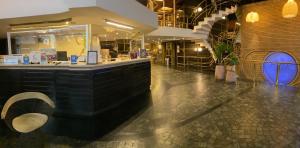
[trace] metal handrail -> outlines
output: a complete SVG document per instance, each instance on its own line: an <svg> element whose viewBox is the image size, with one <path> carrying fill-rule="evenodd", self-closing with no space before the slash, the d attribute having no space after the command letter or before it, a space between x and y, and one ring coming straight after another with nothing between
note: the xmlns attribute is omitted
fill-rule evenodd
<svg viewBox="0 0 300 148"><path fill-rule="evenodd" d="M201 69L202 71L204 67L205 68L211 67L211 62L209 61L204 62L206 61L204 60L208 60L212 58L211 57L195 56L177 56L177 65L181 65L185 67L185 68L189 66L194 66L202 68ZM179 59L184 59L183 62L179 62ZM189 61L192 60L193 59L198 61ZM190 60L188 60L189 58Z"/></svg>
<svg viewBox="0 0 300 148"><path fill-rule="evenodd" d="M257 75L256 71L257 67L256 66L258 65L269 64L267 63L277 65L276 77L275 84L277 88L279 85L279 76L281 69L281 65L288 65L286 64L293 65L297 65L299 68L300 64L300 63L283 62L279 62L267 61L251 60L245 60L244 63L247 63L254 64L254 75L252 79L253 79L254 86L256 83L257 79ZM293 86L294 86L298 84L300 84L300 80L299 83L296 78L293 82L288 85Z"/></svg>
<svg viewBox="0 0 300 148"><path fill-rule="evenodd" d="M176 56L179 58L189 58L202 59L210 59L212 57L206 57L192 56Z"/></svg>

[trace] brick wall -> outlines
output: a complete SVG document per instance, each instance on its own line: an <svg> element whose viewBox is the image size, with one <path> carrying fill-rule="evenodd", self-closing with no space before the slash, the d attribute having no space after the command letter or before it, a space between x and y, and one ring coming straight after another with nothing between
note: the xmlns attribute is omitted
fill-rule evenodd
<svg viewBox="0 0 300 148"><path fill-rule="evenodd" d="M288 53L295 57L298 63L300 63L300 10L297 17L288 19L282 17L282 9L287 0L270 0L262 2L246 5L241 8L242 13L241 22L241 44L242 42L241 51L242 61L241 61L245 76L247 77L251 77L249 72L253 71L253 66L251 67L248 62L245 62L245 60L256 60L262 62L267 55L272 51L283 51ZM247 14L252 11L258 12L260 18L259 22L253 23L247 23L246 18ZM256 69L257 74L262 80L263 78L261 71L261 65L257 64ZM298 4L300 7L300 0L295 0ZM295 82L300 80L299 77Z"/></svg>

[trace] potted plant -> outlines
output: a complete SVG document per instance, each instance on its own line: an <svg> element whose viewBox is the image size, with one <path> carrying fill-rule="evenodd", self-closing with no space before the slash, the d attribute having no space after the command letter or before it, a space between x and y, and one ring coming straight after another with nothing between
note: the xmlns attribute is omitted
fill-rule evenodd
<svg viewBox="0 0 300 148"><path fill-rule="evenodd" d="M215 68L215 76L216 80L223 80L225 77L225 73L224 58L225 58L227 54L231 53L233 51L233 47L229 44L224 42L222 42L218 43L215 47L215 53L217 60L217 64Z"/></svg>
<svg viewBox="0 0 300 148"><path fill-rule="evenodd" d="M235 82L237 81L236 66L239 62L238 56L234 53L233 52L229 54L224 60L227 66L226 67L226 82Z"/></svg>

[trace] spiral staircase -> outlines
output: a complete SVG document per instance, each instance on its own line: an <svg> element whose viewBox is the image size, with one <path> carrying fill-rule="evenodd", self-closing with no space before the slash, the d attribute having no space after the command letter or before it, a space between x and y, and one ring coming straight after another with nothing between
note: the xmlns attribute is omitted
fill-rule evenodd
<svg viewBox="0 0 300 148"><path fill-rule="evenodd" d="M237 7L236 5L234 6L229 7L231 8L227 8L224 10L220 10L216 13L214 13L209 17L204 18L204 20L199 22L197 26L194 26L194 28L193 32L202 36L203 40L196 44L201 44L201 45L206 47L210 52L214 60L216 61L216 57L213 49L211 44L209 42L209 38L210 32L215 22L216 22L231 14L235 13L237 11Z"/></svg>

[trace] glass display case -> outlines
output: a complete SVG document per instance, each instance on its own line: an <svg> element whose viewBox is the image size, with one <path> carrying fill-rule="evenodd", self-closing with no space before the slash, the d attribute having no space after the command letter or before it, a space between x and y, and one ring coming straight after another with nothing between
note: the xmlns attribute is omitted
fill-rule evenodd
<svg viewBox="0 0 300 148"><path fill-rule="evenodd" d="M56 60L56 52L66 52L68 57L71 57L71 55L75 55L79 57L82 56L86 56L89 49L90 31L90 25L72 25L68 26L56 28L34 29L30 30L9 32L7 34L8 38L9 54L14 54L29 55L33 52L38 52L48 57L48 60Z"/></svg>

